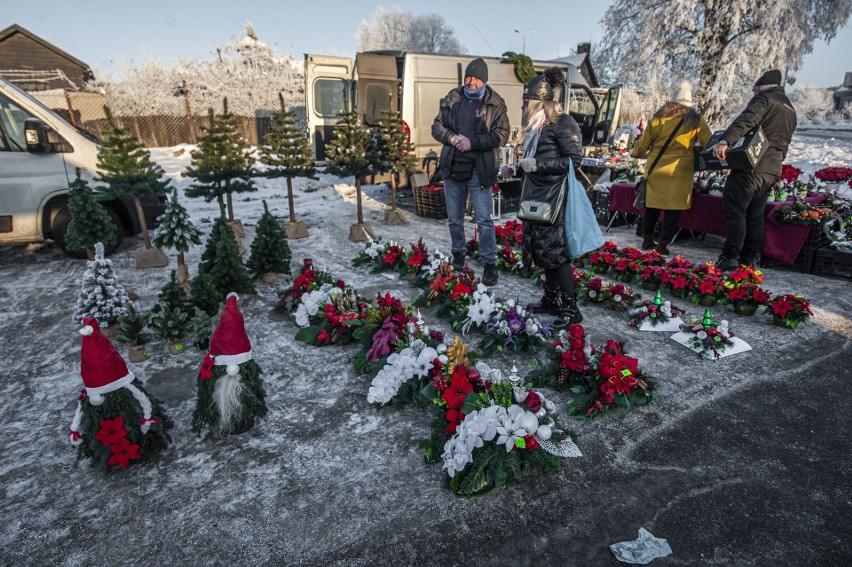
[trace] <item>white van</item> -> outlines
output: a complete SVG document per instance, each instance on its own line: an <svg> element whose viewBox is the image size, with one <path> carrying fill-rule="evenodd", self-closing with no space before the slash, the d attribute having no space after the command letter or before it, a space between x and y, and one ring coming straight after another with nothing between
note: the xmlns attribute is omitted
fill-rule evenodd
<svg viewBox="0 0 852 567"><path fill-rule="evenodd" d="M0 244L26 243L52 239L67 253L85 257L84 251L69 251L65 245L65 235L70 219L67 204L68 185L75 179L76 168L80 168L85 179L91 183L96 170L98 146L97 139L92 134L76 128L24 91L0 77ZM139 220L132 198L122 198L102 202L116 226L119 236L141 232ZM156 227L156 218L165 211L166 195L142 198L143 211L149 228ZM108 253L117 248L121 238L105 248Z"/></svg>
<svg viewBox="0 0 852 567"><path fill-rule="evenodd" d="M400 113L404 126L409 132L417 157L424 158L431 152L440 153L440 144L431 136L431 127L438 112L440 100L452 89L462 86L464 69L477 56L389 51L357 53L354 61L347 57L305 54L306 126L317 161L325 160L325 145L330 139L343 111L357 109L366 125L375 126L383 110L389 108ZM617 127L621 95L620 87L610 88L600 104L577 67L563 60L551 61L532 61L538 73L551 66L562 67L566 79L560 102L578 123L583 133L583 145L606 143ZM522 144L521 109L524 84L516 77L513 63L494 57L483 57L488 66L489 83L506 101L510 125L509 147ZM511 158L512 152L505 152L505 156Z"/></svg>

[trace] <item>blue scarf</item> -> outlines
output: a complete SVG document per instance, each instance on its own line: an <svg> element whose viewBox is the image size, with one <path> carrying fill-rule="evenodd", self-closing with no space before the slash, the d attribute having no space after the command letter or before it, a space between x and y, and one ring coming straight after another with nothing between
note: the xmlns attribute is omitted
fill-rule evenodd
<svg viewBox="0 0 852 567"><path fill-rule="evenodd" d="M470 99L481 99L484 97L486 86L484 83L483 86L477 89L469 89L465 84L464 89L465 96Z"/></svg>

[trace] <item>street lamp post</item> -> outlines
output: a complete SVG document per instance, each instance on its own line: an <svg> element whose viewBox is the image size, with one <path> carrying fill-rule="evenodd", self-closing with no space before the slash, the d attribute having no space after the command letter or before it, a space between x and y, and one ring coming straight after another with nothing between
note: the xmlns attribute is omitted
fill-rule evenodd
<svg viewBox="0 0 852 567"><path fill-rule="evenodd" d="M535 34L535 31L523 32L517 29L513 30L523 36L523 45L522 54L525 55L525 45L527 36Z"/></svg>

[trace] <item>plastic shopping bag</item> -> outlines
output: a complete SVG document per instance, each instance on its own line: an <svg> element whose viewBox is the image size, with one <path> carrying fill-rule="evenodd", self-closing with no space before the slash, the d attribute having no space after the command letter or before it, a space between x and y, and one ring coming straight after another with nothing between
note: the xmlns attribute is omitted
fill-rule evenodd
<svg viewBox="0 0 852 567"><path fill-rule="evenodd" d="M589 200L582 186L574 175L573 162L569 162L567 200L565 219L566 240L568 247L569 255L573 258L578 258L584 254L599 248L604 245L604 238Z"/></svg>

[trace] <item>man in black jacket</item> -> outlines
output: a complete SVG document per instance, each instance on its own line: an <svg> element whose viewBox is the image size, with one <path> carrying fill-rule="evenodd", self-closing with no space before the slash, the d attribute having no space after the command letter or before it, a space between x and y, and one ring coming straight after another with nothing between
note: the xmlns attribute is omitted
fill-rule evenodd
<svg viewBox="0 0 852 567"><path fill-rule="evenodd" d="M488 70L485 61L478 57L468 65L465 72L464 85L450 91L440 103L439 112L432 126L432 136L444 145L441 152L439 170L443 180L449 228L452 242L453 266L460 270L465 264L466 241L464 227L467 196L470 195L479 235L479 251L484 267L482 282L489 287L497 283L496 239L492 215L492 189L497 180L499 161L499 148L507 142L510 128L505 101L487 84Z"/></svg>
<svg viewBox="0 0 852 567"><path fill-rule="evenodd" d="M728 177L723 194L723 212L726 223L726 240L716 265L720 270L729 271L741 265L755 266L763 244L765 207L771 188L780 178L782 165L797 123L796 113L782 86L782 74L776 68L763 74L754 85L754 95L743 112L730 125L719 142L711 148L717 158L724 160L729 144L737 141L745 134L758 126L762 128L768 144L768 150L751 171L732 170Z"/></svg>

